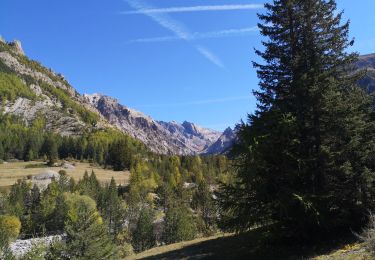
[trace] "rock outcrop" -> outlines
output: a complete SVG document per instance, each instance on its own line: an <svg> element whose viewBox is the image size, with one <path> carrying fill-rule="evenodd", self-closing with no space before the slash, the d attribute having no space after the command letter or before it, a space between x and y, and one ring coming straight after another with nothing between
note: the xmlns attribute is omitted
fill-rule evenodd
<svg viewBox="0 0 375 260"><path fill-rule="evenodd" d="M18 40L14 40L14 41L9 43L8 45L12 47L15 53L19 54L20 55L25 55L24 50L23 50L21 42Z"/></svg>

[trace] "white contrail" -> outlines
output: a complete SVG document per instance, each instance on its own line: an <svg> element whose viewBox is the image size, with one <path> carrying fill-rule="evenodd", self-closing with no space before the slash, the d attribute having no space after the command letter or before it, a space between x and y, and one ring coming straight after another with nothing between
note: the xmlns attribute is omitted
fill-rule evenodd
<svg viewBox="0 0 375 260"><path fill-rule="evenodd" d="M180 24L179 23L168 16L163 14L143 13L143 11L147 6L143 3L139 1L135 0L125 0L131 7L142 13L150 18L155 22L166 29L167 29L172 32L178 37L182 39L187 40L190 38L190 34L184 26Z"/></svg>
<svg viewBox="0 0 375 260"><path fill-rule="evenodd" d="M204 56L213 63L219 67L224 68L224 66L220 59L214 54L206 48L202 46L198 45L196 45L196 49Z"/></svg>
<svg viewBox="0 0 375 260"><path fill-rule="evenodd" d="M170 13L191 12L214 11L222 11L241 10L261 9L265 6L262 4L237 4L235 5L206 5L182 7L178 7L158 8L144 8L133 11L126 11L121 13L124 14L144 14L149 13L147 14L156 13Z"/></svg>
<svg viewBox="0 0 375 260"><path fill-rule="evenodd" d="M141 13L147 16L157 23L161 26L175 34L175 36L190 43L193 39L193 35L188 31L188 29L181 24L171 18L166 14L160 13L156 13L142 12L151 8L139 0L125 0L132 8L137 9L137 12ZM201 46L195 46L198 52L199 52L210 61L214 64L222 68L224 66L220 59L208 50Z"/></svg>
<svg viewBox="0 0 375 260"><path fill-rule="evenodd" d="M208 32L203 33L195 32L191 34L192 39L196 40L199 39L221 38L225 37L242 36L250 34L259 31L258 26L253 26L255 27L249 27L237 29L230 29L218 31ZM181 40L181 38L177 36L165 36L163 37L142 38L129 41L129 43L142 43L163 42Z"/></svg>

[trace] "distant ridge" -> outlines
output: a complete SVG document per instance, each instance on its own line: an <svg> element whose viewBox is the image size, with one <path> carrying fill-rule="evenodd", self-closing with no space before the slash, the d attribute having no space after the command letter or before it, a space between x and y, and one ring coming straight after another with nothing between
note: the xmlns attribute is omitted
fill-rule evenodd
<svg viewBox="0 0 375 260"><path fill-rule="evenodd" d="M148 146L152 150L158 153L168 154L191 155L205 153L208 148L212 145L222 136L221 132L201 127L186 121L181 124L173 121L171 122L158 121L138 111L129 108L119 103L118 100L101 94L94 94L90 95L86 94L84 96L87 101L100 112L103 117L107 119L110 123L131 136L140 140ZM223 152L218 149L218 153Z"/></svg>

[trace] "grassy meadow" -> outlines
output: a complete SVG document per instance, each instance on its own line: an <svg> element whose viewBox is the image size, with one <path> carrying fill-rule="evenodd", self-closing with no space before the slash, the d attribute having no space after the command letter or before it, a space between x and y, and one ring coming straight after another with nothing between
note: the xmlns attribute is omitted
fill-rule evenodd
<svg viewBox="0 0 375 260"><path fill-rule="evenodd" d="M58 173L61 169L67 171L67 175L73 177L77 181L83 177L85 170L90 174L93 169L99 181L103 183L109 182L113 176L117 184L125 185L129 183L130 171L115 171L96 166L86 162L75 162L75 169L65 169L62 167L43 167L45 166L28 168L28 166L33 165L40 165L41 162L34 161L32 162L12 162L0 164L0 188L5 188L10 186L16 182L19 179L27 178L27 176L33 176L44 172L47 170L52 170Z"/></svg>

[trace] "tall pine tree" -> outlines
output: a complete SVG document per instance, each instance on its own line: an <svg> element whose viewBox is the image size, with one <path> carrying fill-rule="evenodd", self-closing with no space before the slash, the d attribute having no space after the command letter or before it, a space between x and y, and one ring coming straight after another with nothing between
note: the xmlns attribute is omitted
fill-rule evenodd
<svg viewBox="0 0 375 260"><path fill-rule="evenodd" d="M239 142L235 150L237 157L238 183L234 186L225 188L220 197L221 205L224 210L223 222L231 229L245 230L257 224L272 224L285 229L296 235L306 235L313 231L330 229L336 227L354 227L363 221L367 213L374 205L374 172L375 138L374 117L371 98L355 84L363 73L353 73L353 66L357 58L357 53L348 53L347 49L353 42L348 40L349 22L342 23L342 12L336 12L336 5L334 0L274 0L272 4L266 4L266 13L258 16L264 22L259 25L261 33L267 40L263 42L264 51L255 51L264 60L266 64L255 63L260 81L260 90L255 92L258 102L256 113L249 116L248 123L240 125Z"/></svg>

